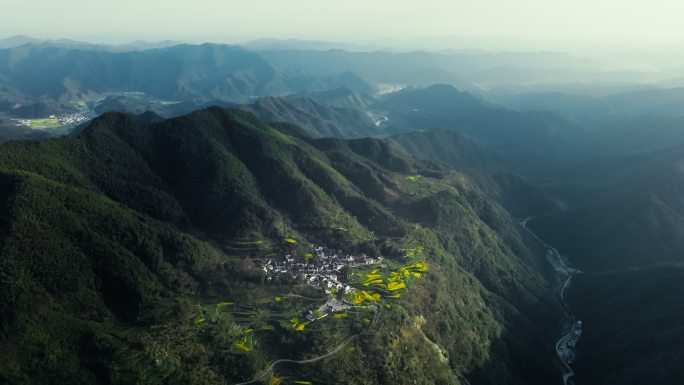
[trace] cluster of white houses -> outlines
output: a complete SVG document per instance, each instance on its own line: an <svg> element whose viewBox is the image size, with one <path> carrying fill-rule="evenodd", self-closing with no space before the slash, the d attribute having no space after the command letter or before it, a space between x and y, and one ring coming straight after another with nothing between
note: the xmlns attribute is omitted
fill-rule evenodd
<svg viewBox="0 0 684 385"><path fill-rule="evenodd" d="M71 114L50 115L47 119L57 119L62 126L74 126L93 118L95 115L88 111L84 112L79 112ZM32 119L15 119L14 121L21 126L32 127Z"/></svg>
<svg viewBox="0 0 684 385"><path fill-rule="evenodd" d="M315 251L304 256L297 257L286 254L284 262L271 259L261 259L257 261L265 273L268 280L285 279L299 280L313 287L319 288L326 292L330 292L333 288L338 291L350 292L353 288L341 282L341 275L344 267L357 267L379 263L383 257L373 258L363 254L359 256L344 254L341 250L331 249L321 246L317 247L310 245Z"/></svg>

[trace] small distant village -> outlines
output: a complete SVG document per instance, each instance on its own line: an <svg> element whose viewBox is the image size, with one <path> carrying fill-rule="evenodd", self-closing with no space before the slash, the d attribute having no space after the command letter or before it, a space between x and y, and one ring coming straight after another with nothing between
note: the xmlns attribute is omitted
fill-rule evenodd
<svg viewBox="0 0 684 385"><path fill-rule="evenodd" d="M332 312L342 311L354 307L346 301L337 299L336 293L343 294L355 292L355 288L342 282L341 276L345 268L360 267L379 264L383 261L382 257L374 258L364 254L357 256L344 253L338 249L332 249L321 246L310 245L314 252L306 254L302 257L295 257L289 254L285 256L285 261L279 261L272 259L259 259L255 262L262 268L268 281L285 280L297 280L322 291L327 294L331 294L327 302L316 311L310 311L306 318L311 321L323 318Z"/></svg>
<svg viewBox="0 0 684 385"><path fill-rule="evenodd" d="M42 120L50 120L57 121L62 126L75 126L88 120L93 118L93 114L88 111L79 112L71 114L67 114L51 115L47 118ZM17 124L23 126L34 128L33 123L34 119L16 119Z"/></svg>

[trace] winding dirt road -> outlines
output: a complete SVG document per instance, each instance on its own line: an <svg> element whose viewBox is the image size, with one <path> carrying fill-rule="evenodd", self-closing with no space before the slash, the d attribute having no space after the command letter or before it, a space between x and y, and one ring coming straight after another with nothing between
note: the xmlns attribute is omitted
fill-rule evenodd
<svg viewBox="0 0 684 385"><path fill-rule="evenodd" d="M368 334L374 327L379 316L381 307L377 306L375 311L375 315L369 329L363 332L351 336L343 341L330 351L328 353L304 360L280 359L274 361L263 371L261 375L249 381L235 384L236 385L246 385L258 382L262 380L274 369L276 365L283 363L291 363L299 365L314 363L330 357L337 353L353 340L365 334Z"/></svg>

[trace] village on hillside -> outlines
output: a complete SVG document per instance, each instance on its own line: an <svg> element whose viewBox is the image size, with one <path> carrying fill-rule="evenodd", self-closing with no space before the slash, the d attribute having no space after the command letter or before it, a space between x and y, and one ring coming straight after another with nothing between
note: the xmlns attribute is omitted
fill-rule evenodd
<svg viewBox="0 0 684 385"><path fill-rule="evenodd" d="M198 306L199 311L193 323L200 328L211 328L229 324L239 331L231 345L230 353L240 355L253 351L259 333L270 332L282 328L298 333L323 330L309 325L318 324L324 318L355 321L372 328L381 311L392 308L402 297L410 282L421 278L428 271L423 245L413 245L401 250L402 256L395 258L372 257L363 253L356 255L314 244L300 244L295 238L285 238L286 248L269 255L274 257L252 259L265 280L272 283L272 290L266 290L266 294L257 292L251 302L238 303L229 300ZM291 285L310 288L323 295L309 294L304 290L280 294L275 291ZM259 240L253 241L240 241L238 248L247 245L264 245L264 241Z"/></svg>
<svg viewBox="0 0 684 385"><path fill-rule="evenodd" d="M364 254L357 256L344 253L338 249L332 249L321 246L309 245L315 251L306 254L302 257L295 257L289 254L285 256L284 262L271 259L260 259L255 262L263 269L268 281L275 281L280 279L297 280L322 291L329 295L327 301L316 310L309 311L307 317L310 322L326 317L329 313L342 311L350 308L354 305L348 301L338 299L338 294L343 295L353 293L356 289L343 281L344 268L354 268L382 264L383 257L374 258Z"/></svg>

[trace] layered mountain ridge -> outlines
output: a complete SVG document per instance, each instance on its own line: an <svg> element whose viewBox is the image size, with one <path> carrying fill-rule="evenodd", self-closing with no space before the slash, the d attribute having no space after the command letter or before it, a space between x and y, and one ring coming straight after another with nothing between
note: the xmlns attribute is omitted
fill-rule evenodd
<svg viewBox="0 0 684 385"><path fill-rule="evenodd" d="M310 365L302 372L287 368L288 375L308 375L324 381L356 383L360 377L369 382L428 383L461 383L468 376L482 383L543 383L556 372L547 359L553 332L542 327L557 322L544 267L507 213L477 190L465 175L435 164L417 160L377 139L302 139L284 134L244 111L210 108L173 119L149 123L131 115L112 113L101 116L78 136L31 142L11 142L0 146L0 163L5 219L2 234L2 354L8 364L0 368L0 378L11 383L127 383L133 379L162 383L217 383L247 381L274 358L305 358L326 352L335 343L354 333L355 324L335 320L332 332L321 321L302 334L260 315L275 331L255 336L255 352L245 355L227 353L236 326L253 324L234 315L223 324L196 324L197 305L222 296L247 306L254 299L293 289L281 284L263 284L253 262L267 246L243 248L246 240L263 239L276 250L286 250L277 241L287 237L399 259L403 247L420 245L431 271L407 291L401 300L380 314L371 336L353 342L334 359ZM521 338L520 330L528 330L536 338ZM435 356L434 345L447 360ZM406 353L397 358L394 348Z"/></svg>

